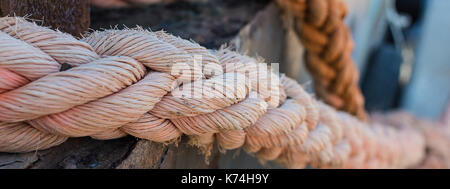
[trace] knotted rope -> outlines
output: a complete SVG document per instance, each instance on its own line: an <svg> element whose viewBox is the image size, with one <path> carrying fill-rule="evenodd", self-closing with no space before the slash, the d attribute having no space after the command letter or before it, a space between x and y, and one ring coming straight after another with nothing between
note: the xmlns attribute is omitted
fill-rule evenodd
<svg viewBox="0 0 450 189"><path fill-rule="evenodd" d="M354 45L351 36L351 32L344 23L343 20L347 13L347 9L345 3L339 0L277 0L277 2L286 12L295 15L296 30L306 50L305 58L307 68L310 72L314 80L314 86L316 94L327 103L340 110L348 112L364 120L367 117L364 109L364 98L358 86L359 73L351 57Z"/></svg>
<svg viewBox="0 0 450 189"><path fill-rule="evenodd" d="M265 64L256 59L225 49L212 51L192 42L178 38L163 32L155 32L139 29L95 31L79 41L67 34L45 28L16 17L2 17L0 24L0 152L25 152L50 148L64 142L67 138L88 136L102 140L118 138L128 135L157 142L172 142L183 134L190 135L193 143L208 153L216 138L220 149L225 150L242 148L263 160L274 160L290 168L301 168L308 164L318 167L341 168L405 168L416 164L423 158L425 142L421 132L409 127L392 127L385 125L364 123L344 112L338 112L327 105L316 101L295 81L284 76L279 77Z"/></svg>
<svg viewBox="0 0 450 189"><path fill-rule="evenodd" d="M358 85L359 73L351 57L354 45L352 39L350 31L343 21L347 11L345 3L339 0L277 0L277 2L284 10L295 15L296 19L296 27L299 35L306 49L306 65L314 80L314 86L316 94L327 103L340 110L348 112L365 121L366 115L364 108L364 98ZM168 0L93 0L91 3L96 6L103 7L126 7L143 4L150 4L168 2L173 2Z"/></svg>

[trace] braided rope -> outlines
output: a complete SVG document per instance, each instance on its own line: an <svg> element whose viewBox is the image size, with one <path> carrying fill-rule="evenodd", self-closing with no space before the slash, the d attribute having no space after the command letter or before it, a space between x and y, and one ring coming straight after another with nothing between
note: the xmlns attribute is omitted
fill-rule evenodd
<svg viewBox="0 0 450 189"><path fill-rule="evenodd" d="M226 49L215 51L207 50L199 45L162 32L155 32L139 29L95 31L79 41L69 35L36 25L18 17L2 17L0 21L0 124L0 152L25 152L50 148L64 142L67 138L88 136L102 140L118 138L128 135L157 142L168 142L176 140L183 134L190 135L193 143L208 153L216 139L221 150L241 148L263 160L274 160L290 168L301 168L308 164L318 167L335 168L405 168L416 164L423 158L425 142L420 132L409 127L390 127L386 125L364 123L344 112L338 112L327 105L316 101L295 81L284 76L279 77L265 63ZM62 66L69 64L72 68L62 71Z"/></svg>
<svg viewBox="0 0 450 189"><path fill-rule="evenodd" d="M351 33L347 26L344 24L343 19L347 13L346 6L343 1L337 0L277 0L278 4L285 10L293 14L296 19L296 28L299 36L306 49L306 66L313 78L314 82L315 92L327 103L340 110L348 112L358 117L363 120L367 118L364 109L364 98L358 86L359 73L351 57L354 45L352 40Z"/></svg>

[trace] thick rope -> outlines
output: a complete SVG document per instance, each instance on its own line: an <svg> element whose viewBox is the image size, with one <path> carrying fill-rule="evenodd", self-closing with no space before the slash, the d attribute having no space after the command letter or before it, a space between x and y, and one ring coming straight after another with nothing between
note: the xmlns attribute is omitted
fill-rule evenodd
<svg viewBox="0 0 450 189"><path fill-rule="evenodd" d="M190 135L193 143L208 153L216 140L221 150L229 150L243 147L247 152L254 154L262 160L274 160L290 168L301 168L309 164L316 167L339 168L406 168L418 164L424 156L425 142L423 135L416 129L407 126L397 127L362 122L347 113L339 112L328 106L313 99L295 80L273 73L267 65L257 60L226 49L215 51L208 50L195 43L175 37L166 33L138 29L95 31L79 41L69 35L39 26L17 17L2 17L0 21L0 116L0 152L25 152L50 148L64 142L67 138L88 136L102 140L118 138L128 135L157 142L172 142L183 134ZM71 65L70 69L62 71L63 65Z"/></svg>
<svg viewBox="0 0 450 189"><path fill-rule="evenodd" d="M364 108L364 98L358 85L359 73L351 57L354 45L352 39L350 31L343 21L347 11L346 5L341 0L277 0L278 4L289 13L293 13L296 18L296 28L301 39L306 49L306 65L314 80L314 86L316 94L327 103L340 110L348 112L363 120L367 118ZM128 7L136 5L163 3L173 2L173 0L93 0L91 3L95 6L108 8L121 7Z"/></svg>
<svg viewBox="0 0 450 189"><path fill-rule="evenodd" d="M319 97L329 104L338 109L351 113L361 119L366 119L366 114L364 108L364 98L358 86L359 73L351 57L354 45L352 39L350 31L343 21L347 12L345 3L339 0L277 0L277 2L286 12L295 15L296 30L306 50L305 58L306 62L306 66L313 78L315 91Z"/></svg>
<svg viewBox="0 0 450 189"><path fill-rule="evenodd" d="M397 126L408 126L413 127L419 130L425 136L426 144L426 155L422 162L413 168L442 169L450 169L450 122L443 120L439 122L433 122L425 120L421 120L405 112L394 112L387 115L382 115L378 114L371 116L372 120L385 124ZM448 116L450 112L445 112L442 117Z"/></svg>

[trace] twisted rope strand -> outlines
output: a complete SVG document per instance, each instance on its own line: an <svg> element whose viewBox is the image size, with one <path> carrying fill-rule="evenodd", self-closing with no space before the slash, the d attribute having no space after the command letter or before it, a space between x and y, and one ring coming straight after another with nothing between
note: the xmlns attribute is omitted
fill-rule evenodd
<svg viewBox="0 0 450 189"><path fill-rule="evenodd" d="M393 127L383 124L364 123L346 113L340 112L314 99L295 81L284 76L280 77L255 59L225 49L210 51L191 42L163 33L153 33L142 29L130 30L111 30L94 32L80 41L61 33L38 26L18 17L2 17L0 21L0 35L12 43L21 44L23 48L16 48L10 53L0 53L0 76L2 85L0 95L0 152L25 152L50 148L63 142L69 137L89 136L102 140L118 138L129 135L158 142L172 142L183 134L190 135L191 143L199 147L208 155L216 138L221 151L242 148L264 160L274 160L290 168L301 168L309 164L317 167L336 168L406 168L418 164L424 156L425 142L422 134L419 130L408 127ZM38 44L33 38L20 38L16 33L34 33L38 32L41 40ZM192 59L198 53L207 56L200 62L214 64L210 66L196 65ZM70 70L59 71L63 63L73 66ZM41 64L44 69L40 76L28 71L33 69L38 72ZM207 75L201 72L210 68L215 71ZM85 57L72 61L71 57ZM36 56L36 62L27 61ZM172 68L182 69L172 73ZM46 36L60 36L50 39ZM58 49L46 43L55 44ZM46 69L53 66L57 68Z"/></svg>
<svg viewBox="0 0 450 189"><path fill-rule="evenodd" d="M354 45L352 39L350 31L343 21L347 12L345 4L339 0L276 0L280 7L295 16L296 30L306 50L305 59L307 68L310 72L313 78L315 91L325 102L340 110L346 111L358 117L363 120L367 118L364 108L364 99L358 86L359 74L351 57Z"/></svg>

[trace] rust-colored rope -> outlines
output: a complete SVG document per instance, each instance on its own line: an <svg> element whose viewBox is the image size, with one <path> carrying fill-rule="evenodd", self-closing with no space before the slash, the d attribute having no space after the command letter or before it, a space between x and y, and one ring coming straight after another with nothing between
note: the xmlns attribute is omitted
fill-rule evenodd
<svg viewBox="0 0 450 189"><path fill-rule="evenodd" d="M343 21L347 12L345 4L339 0L277 0L278 4L285 10L293 14L295 17L296 30L302 42L306 49L305 59L307 68L313 77L315 91L319 97L329 104L336 108L350 113L363 120L367 119L364 107L364 98L358 86L359 73L351 57L354 45L352 39L350 31Z"/></svg>
<svg viewBox="0 0 450 189"><path fill-rule="evenodd" d="M215 140L222 150L242 148L264 160L275 160L290 168L301 168L308 164L318 167L341 168L404 168L414 166L423 158L425 146L424 138L419 130L408 127L391 127L387 125L364 123L346 113L340 112L312 98L296 81L273 73L267 65L257 60L226 49L215 51L207 50L199 45L162 32L154 32L138 29L95 31L79 41L69 35L39 26L17 17L2 17L0 21L0 127L0 152L25 152L49 148L63 142L69 137L91 136L96 139L105 140L131 135L144 139L160 142L174 141L183 134L191 136L191 142L208 153ZM63 71L61 67L68 64L73 67Z"/></svg>

